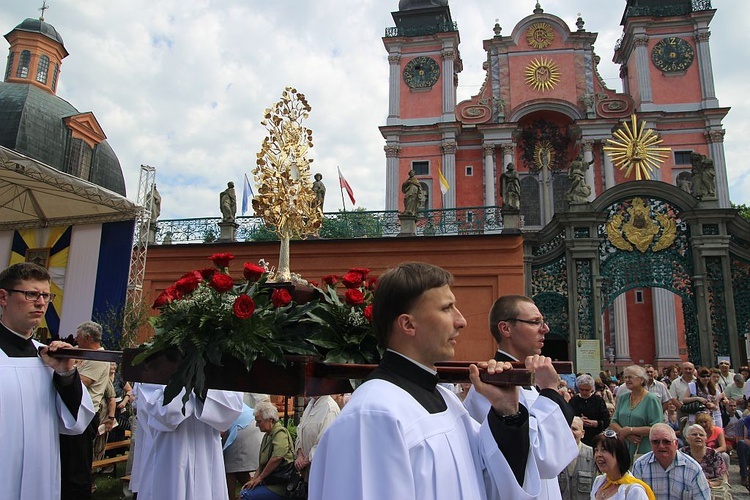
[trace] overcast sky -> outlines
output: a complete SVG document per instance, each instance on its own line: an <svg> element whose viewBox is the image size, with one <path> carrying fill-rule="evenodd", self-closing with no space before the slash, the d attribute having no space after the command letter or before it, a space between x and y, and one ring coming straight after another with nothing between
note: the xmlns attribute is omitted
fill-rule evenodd
<svg viewBox="0 0 750 500"><path fill-rule="evenodd" d="M82 112L91 111L96 115L123 167L129 199L136 199L140 164L149 164L157 168L157 184L162 195L162 219L219 216L218 194L230 179L236 183L240 198L243 173L250 174L266 130L260 124L264 109L277 101L288 84L305 93L313 109L306 126L314 131L313 172L321 172L328 189L325 212L342 208L335 167L339 166L352 187L359 206L375 211L384 209L385 155L378 127L385 124L388 95L388 62L381 38L386 27L394 25L390 12L397 10L398 0L49 0L45 19L59 31L70 55L64 60L57 94ZM750 104L746 0L712 0L717 11L711 25L711 52L719 104L733 108L724 122L730 193L733 202L750 204ZM451 13L459 28L464 69L459 76L459 102L477 93L484 79L482 41L491 37L496 18L507 36L518 21L531 14L536 0L450 0ZM545 12L560 16L575 31L575 19L580 11L587 30L599 33L595 51L601 56L600 72L610 88L621 90L617 67L611 62L625 0L541 0ZM0 30L6 34L27 17L39 17L41 0L4 0L0 2Z"/></svg>

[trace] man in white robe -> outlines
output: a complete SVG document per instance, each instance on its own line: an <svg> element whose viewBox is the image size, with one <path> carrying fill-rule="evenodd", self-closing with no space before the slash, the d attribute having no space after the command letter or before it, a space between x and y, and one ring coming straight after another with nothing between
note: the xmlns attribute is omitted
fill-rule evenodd
<svg viewBox="0 0 750 500"><path fill-rule="evenodd" d="M74 360L51 358L48 353L71 345L57 340L48 347L31 340L34 328L41 323L49 303L54 297L50 291L50 276L45 268L32 263L20 263L9 267L0 273L0 305L3 311L0 320L0 427L0 497L4 500L59 499L61 474L59 448L59 434L79 434L85 430L94 413L91 401L74 366Z"/></svg>
<svg viewBox="0 0 750 500"><path fill-rule="evenodd" d="M388 348L380 365L362 386L358 388L340 414L323 435L312 464L308 499L313 500L359 499L366 500L398 499L406 500L534 499L540 495L540 474L535 460L528 460L530 415L519 403L516 387L495 387L481 383L477 366L470 366L470 377L475 388L492 403L481 426L466 411L454 393L439 385L434 363L452 359L457 338L466 321L457 308L450 287L452 276L438 267L421 263L406 263L388 271L380 277L373 305L373 325L380 344ZM557 376L549 360L538 356L527 361L527 367L536 370L538 383L556 386ZM535 427L544 428L550 421L565 426L565 420L558 406L549 400L543 421L533 423ZM519 485L507 456L514 453L521 456L526 481ZM488 374L510 369L510 364L490 360L487 364ZM558 450L569 462L578 454L574 441L572 451Z"/></svg>
<svg viewBox="0 0 750 500"><path fill-rule="evenodd" d="M530 443L533 456L541 475L541 491L537 499L562 499L557 476L578 455L578 447L569 429L574 413L572 409L557 391L555 387L545 387L536 379L537 387L529 387L519 388L519 401L535 418L530 421ZM518 295L509 295L497 299L490 310L489 319L490 330L499 347L494 358L499 361L517 361L541 354L545 336L549 328L534 302L530 298ZM484 396L471 389L464 401L464 405L472 416L478 421L484 419L491 404ZM546 420L545 416L549 411L550 403L558 407L563 419ZM518 466L513 466L518 482L524 482L523 470ZM570 450L574 450L573 457L569 456ZM544 426L534 425L545 421Z"/></svg>
<svg viewBox="0 0 750 500"><path fill-rule="evenodd" d="M131 489L138 492L138 500L226 500L228 496L220 433L227 430L242 411L242 393L216 390L208 390L205 401L200 401L192 392L183 410L182 393L177 396L167 405L163 405L164 385L139 384L136 398L138 419L138 444L131 477Z"/></svg>

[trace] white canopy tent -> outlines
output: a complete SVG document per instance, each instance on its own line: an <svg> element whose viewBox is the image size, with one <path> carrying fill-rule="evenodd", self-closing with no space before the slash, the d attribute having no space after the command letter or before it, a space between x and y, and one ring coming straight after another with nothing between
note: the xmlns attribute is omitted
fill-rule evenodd
<svg viewBox="0 0 750 500"><path fill-rule="evenodd" d="M69 174L60 171L5 147L0 146L0 231L66 225L102 223L136 219L140 207L123 196Z"/></svg>

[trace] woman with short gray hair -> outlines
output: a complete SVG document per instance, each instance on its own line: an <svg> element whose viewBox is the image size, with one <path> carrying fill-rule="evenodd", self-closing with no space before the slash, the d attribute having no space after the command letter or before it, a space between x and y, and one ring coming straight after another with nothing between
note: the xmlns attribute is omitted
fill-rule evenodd
<svg viewBox="0 0 750 500"><path fill-rule="evenodd" d="M603 398L595 393L595 383L593 377L588 374L583 374L577 377L576 382L578 392L569 402L575 413L575 415L581 417L585 433L581 441L588 446L591 446L594 437L609 426L610 416Z"/></svg>
<svg viewBox="0 0 750 500"><path fill-rule="evenodd" d="M648 380L646 371L643 367L636 365L629 365L624 371L625 386L630 392L626 394L618 395L617 404L610 427L627 443L631 457L653 451L648 437L651 426L662 421L663 417L661 401L657 396L647 391L645 386Z"/></svg>
<svg viewBox="0 0 750 500"><path fill-rule="evenodd" d="M256 405L254 414L256 426L264 433L260 448L258 468L248 482L244 484L241 494L241 500L270 500L283 499L286 494L286 484L281 484L268 479L270 475L278 469L286 467L294 462L294 448L290 434L279 420L278 410L274 404L264 400Z"/></svg>

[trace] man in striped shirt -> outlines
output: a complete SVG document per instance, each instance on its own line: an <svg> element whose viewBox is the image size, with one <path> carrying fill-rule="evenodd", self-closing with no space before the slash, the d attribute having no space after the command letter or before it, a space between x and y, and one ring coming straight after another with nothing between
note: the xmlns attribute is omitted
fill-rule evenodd
<svg viewBox="0 0 750 500"><path fill-rule="evenodd" d="M699 463L689 456L679 451L675 431L667 424L659 423L652 426L649 434L649 438L653 451L647 453L637 459L633 467L633 475L645 482L651 487L657 499L663 500L689 498L694 499L710 500L711 496L708 482Z"/></svg>

